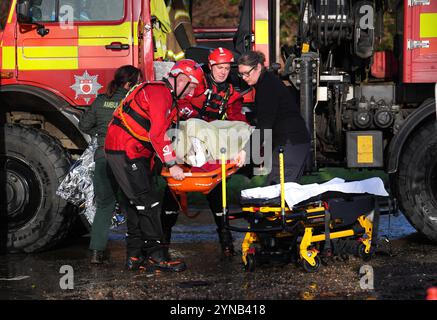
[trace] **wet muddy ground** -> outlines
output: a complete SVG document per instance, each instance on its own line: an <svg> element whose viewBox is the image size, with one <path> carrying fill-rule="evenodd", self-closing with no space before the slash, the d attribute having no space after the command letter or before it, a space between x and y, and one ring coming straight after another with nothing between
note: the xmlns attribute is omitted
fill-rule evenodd
<svg viewBox="0 0 437 320"><path fill-rule="evenodd" d="M166 300L185 299L241 299L246 300L269 299L354 299L425 299L427 287L437 286L437 246L416 233L403 216L381 216L380 233L382 239L374 257L370 262L365 262L352 255L346 260L334 258L326 262L317 273L305 273L301 267L295 264L261 266L253 273L244 272L240 254L231 259L222 259L212 218L209 212L202 212L198 218L191 220L182 215L174 232L171 253L175 256L184 257L188 267L186 271L178 274L162 273L132 272L124 269L125 257L124 226L112 231L109 245L110 257L108 262L100 266L89 265L88 236L84 236L59 249L37 254L17 254L0 256L0 299L16 300L20 299L97 299L101 300L162 299ZM74 274L74 289L60 289L60 282L65 283L64 273L59 273L63 265L72 266ZM365 265L370 266L369 276L373 276L373 290L371 278L363 278L364 274L359 271ZM234 232L236 249L240 249L243 234Z"/></svg>

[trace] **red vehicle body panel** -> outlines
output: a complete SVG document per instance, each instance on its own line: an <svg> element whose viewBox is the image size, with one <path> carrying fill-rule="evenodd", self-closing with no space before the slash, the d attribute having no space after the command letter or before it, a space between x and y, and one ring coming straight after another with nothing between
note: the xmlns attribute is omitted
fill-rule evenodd
<svg viewBox="0 0 437 320"><path fill-rule="evenodd" d="M1 86L14 85L20 85L43 88L62 98L69 104L73 106L90 106L98 94L103 93L108 83L112 80L115 69L123 65L131 64L140 68L143 72L144 80L154 80L154 64L153 60L154 52L150 12L150 0L124 0L124 17L118 21L98 21L92 22L74 21L70 28L66 28L58 22L43 22L44 26L50 32L43 37L38 34L36 25L18 24L16 10L17 0L13 0L5 30L0 31L1 42L0 51L0 59L2 76L1 81ZM266 55L266 65L269 61L268 0L252 0L252 19L253 49L263 51ZM206 28L196 31L207 32L221 32L234 33L237 29L235 25L226 27ZM114 43L121 43L129 46L127 50L112 50L104 47ZM232 42L232 38L218 39L225 42Z"/></svg>
<svg viewBox="0 0 437 320"><path fill-rule="evenodd" d="M8 56L9 67L14 66L15 77L11 79L3 79L2 85L17 84L40 87L50 91L61 97L72 105L90 105L97 95L103 92L107 84L112 78L116 67L127 64L135 64L138 50L138 43L134 38L134 28L133 5L139 5L140 0L124 0L124 17L119 21L87 22L76 22L70 27L63 27L58 23L44 23L45 27L51 31L44 38L37 34L35 26L22 26L17 22L15 10L15 0L12 6L10 23L6 25L2 47L16 48L15 57ZM105 45L117 42L129 45L129 50L106 50ZM11 59L16 59L12 63Z"/></svg>
<svg viewBox="0 0 437 320"><path fill-rule="evenodd" d="M405 83L432 83L437 82L437 1L430 0L429 5L422 5L408 6L408 0L404 0L404 44L403 79ZM429 41L429 48L424 48L408 49L408 40L423 41Z"/></svg>

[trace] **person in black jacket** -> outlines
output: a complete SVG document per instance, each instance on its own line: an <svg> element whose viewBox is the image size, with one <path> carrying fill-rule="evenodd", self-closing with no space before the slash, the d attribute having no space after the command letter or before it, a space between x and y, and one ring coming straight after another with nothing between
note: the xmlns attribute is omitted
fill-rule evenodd
<svg viewBox="0 0 437 320"><path fill-rule="evenodd" d="M106 248L109 230L117 199L118 185L109 166L105 157L104 146L108 125L113 116L114 111L125 97L128 92L135 84L141 80L141 71L133 66L127 65L121 67L116 70L114 78L110 83L105 94L98 95L96 99L88 110L82 114L79 124L79 129L84 132L92 136L97 135L97 139L98 147L94 155L95 165L93 180L93 184L96 203L96 212L92 227L90 245L92 264L99 264L103 263L104 257L104 252ZM120 206L123 211L127 206L127 200L124 195L120 192L121 197L120 202Z"/></svg>
<svg viewBox="0 0 437 320"><path fill-rule="evenodd" d="M303 173L304 165L308 154L310 150L310 135L302 117L295 97L282 81L264 68L265 58L264 53L251 51L242 54L238 61L239 76L251 86L255 87L255 101L256 117L257 121L256 128L260 130L261 142L261 146L263 146L267 130L271 130L272 142L272 168L267 180L268 185L280 183L279 176L279 164L278 155L280 146L284 148L285 182L298 182ZM264 150L264 157L268 156L268 150ZM257 147L252 144L252 148Z"/></svg>

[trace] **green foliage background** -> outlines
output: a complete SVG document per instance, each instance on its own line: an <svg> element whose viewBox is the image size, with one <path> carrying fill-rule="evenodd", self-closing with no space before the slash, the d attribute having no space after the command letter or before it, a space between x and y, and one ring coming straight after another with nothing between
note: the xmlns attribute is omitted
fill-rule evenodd
<svg viewBox="0 0 437 320"><path fill-rule="evenodd" d="M297 26L298 16L299 10L300 0L280 0L280 9L281 13L280 20L280 38L281 44L293 44L297 31Z"/></svg>

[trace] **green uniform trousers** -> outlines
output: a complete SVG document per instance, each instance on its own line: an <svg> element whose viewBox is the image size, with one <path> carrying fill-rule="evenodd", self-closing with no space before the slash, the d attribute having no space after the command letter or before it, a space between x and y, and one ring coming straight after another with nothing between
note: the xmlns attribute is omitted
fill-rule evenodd
<svg viewBox="0 0 437 320"><path fill-rule="evenodd" d="M106 158L100 157L95 160L95 169L93 178L93 182L96 204L96 212L92 226L90 246L88 247L92 250L105 250L107 245L109 229L111 225L112 216L113 216L115 208L118 185L108 164Z"/></svg>

